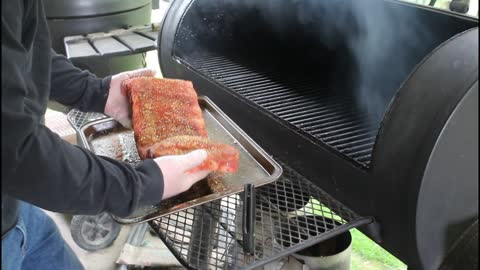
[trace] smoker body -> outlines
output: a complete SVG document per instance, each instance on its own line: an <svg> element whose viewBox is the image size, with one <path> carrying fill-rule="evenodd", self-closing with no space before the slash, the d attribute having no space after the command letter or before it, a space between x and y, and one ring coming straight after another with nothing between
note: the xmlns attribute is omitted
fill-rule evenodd
<svg viewBox="0 0 480 270"><path fill-rule="evenodd" d="M93 33L106 32L116 29L140 25L150 24L151 20L151 0L138 0L134 1L114 0L84 0L80 1L70 0L44 0L44 5L52 42L52 48L57 52L66 55L64 40L65 36L84 35ZM112 57L101 57L94 59L75 60L74 64L80 68L89 70L96 75L101 77L125 71L143 67L145 62L144 57L140 54Z"/></svg>
<svg viewBox="0 0 480 270"><path fill-rule="evenodd" d="M107 32L115 29L138 25L149 24L151 15L151 0L132 1L112 0L90 1L92 0L81 1L45 0L44 6L51 34L52 43L52 47L59 53L65 54L64 42L63 39L66 36L81 35L98 32Z"/></svg>
<svg viewBox="0 0 480 270"><path fill-rule="evenodd" d="M283 0L272 6L270 1L190 0L174 2L166 15L159 39L159 60L164 76L192 80L198 92L209 97L266 150L305 176L347 206L363 216L374 216L379 225L382 246L409 265L413 269L436 269L455 240L478 216L478 20L411 4L385 0L299 1Z"/></svg>

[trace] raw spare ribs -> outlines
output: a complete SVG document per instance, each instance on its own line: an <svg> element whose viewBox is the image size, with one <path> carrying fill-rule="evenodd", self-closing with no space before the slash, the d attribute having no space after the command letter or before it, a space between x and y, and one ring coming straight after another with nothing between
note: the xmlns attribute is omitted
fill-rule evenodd
<svg viewBox="0 0 480 270"><path fill-rule="evenodd" d="M198 101L198 97L190 81L144 77L138 77L124 81L124 86L129 96L132 107L132 115L134 134L139 155L141 159L154 158L166 155L174 155L187 153L196 149L205 149L208 154L207 160L191 171L208 170L219 172L234 173L238 169L239 153L237 149L230 145L213 142L208 139L205 124Z"/></svg>

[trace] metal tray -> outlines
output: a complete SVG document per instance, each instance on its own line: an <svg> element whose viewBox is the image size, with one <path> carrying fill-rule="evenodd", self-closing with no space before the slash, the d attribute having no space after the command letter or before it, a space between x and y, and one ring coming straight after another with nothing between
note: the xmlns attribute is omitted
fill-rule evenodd
<svg viewBox="0 0 480 270"><path fill-rule="evenodd" d="M236 174L223 176L211 175L198 183L186 192L163 201L159 205L143 207L127 217L112 216L116 221L123 224L128 224L144 222L225 197L242 192L246 184L252 184L257 187L270 183L278 179L282 173L282 167L273 159L229 118L208 98L201 96L198 100L204 118L209 138L214 141L235 145L240 152L239 168ZM118 122L111 118L94 121L86 124L80 128L80 141L81 145L97 154L121 160L136 166L140 161L136 148L133 131L123 128Z"/></svg>

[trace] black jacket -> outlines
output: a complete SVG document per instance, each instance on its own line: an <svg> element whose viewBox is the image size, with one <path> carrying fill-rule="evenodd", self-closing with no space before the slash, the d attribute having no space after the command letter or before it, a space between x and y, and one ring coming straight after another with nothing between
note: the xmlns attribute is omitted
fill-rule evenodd
<svg viewBox="0 0 480 270"><path fill-rule="evenodd" d="M52 211L75 214L95 214L105 211L121 216L129 215L139 206L159 203L163 194L163 178L157 165L151 160L145 161L136 169L127 164L109 158L97 156L90 152L66 142L39 122L46 111L47 101L53 99L65 105L84 110L103 112L108 93L110 77L100 79L88 72L76 68L63 56L56 54L52 51L42 0L2 0L2 150L2 237L16 224L17 214L16 199L21 200Z"/></svg>

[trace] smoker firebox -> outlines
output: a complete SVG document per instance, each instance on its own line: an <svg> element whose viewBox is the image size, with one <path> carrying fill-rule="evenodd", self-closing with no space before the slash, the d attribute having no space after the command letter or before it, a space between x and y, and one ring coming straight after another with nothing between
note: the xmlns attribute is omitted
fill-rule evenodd
<svg viewBox="0 0 480 270"><path fill-rule="evenodd" d="M393 0L304 0L259 1L249 0L189 0L174 2L166 15L159 39L159 59L164 76L192 80L198 92L209 97L267 151L301 173L342 203L361 215L375 217L381 229L381 245L415 269L437 269L447 250L462 231L478 217L478 19Z"/></svg>

